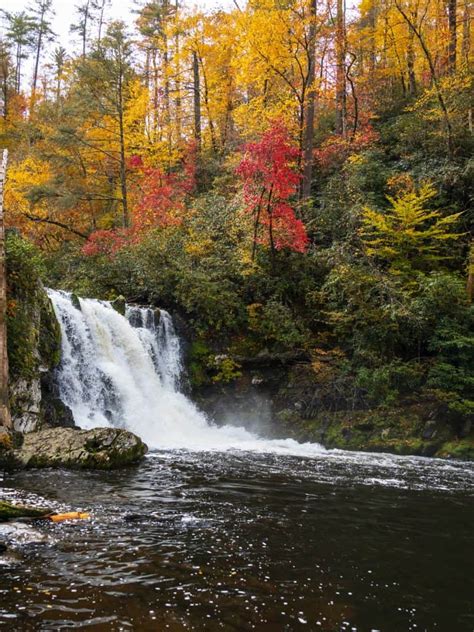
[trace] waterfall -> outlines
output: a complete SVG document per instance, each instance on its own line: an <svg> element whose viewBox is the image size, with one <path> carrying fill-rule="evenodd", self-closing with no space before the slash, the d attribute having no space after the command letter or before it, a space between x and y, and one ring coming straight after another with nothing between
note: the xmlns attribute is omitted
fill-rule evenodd
<svg viewBox="0 0 474 632"><path fill-rule="evenodd" d="M278 441L261 439L241 427L229 426L219 427L211 423L180 390L182 373L181 348L171 317L165 310L127 306L124 318L107 301L79 298L79 307L74 305L70 293L48 289L62 332L62 356L57 376L61 400L71 408L76 424L83 428L110 426L128 429L141 437L152 448L180 448L204 450L236 448L252 450L312 453L323 449L317 444L299 444L291 440Z"/></svg>

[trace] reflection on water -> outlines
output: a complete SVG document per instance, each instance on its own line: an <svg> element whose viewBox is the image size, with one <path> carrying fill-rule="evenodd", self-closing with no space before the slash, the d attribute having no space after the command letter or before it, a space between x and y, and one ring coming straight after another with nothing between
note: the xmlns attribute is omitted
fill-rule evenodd
<svg viewBox="0 0 474 632"><path fill-rule="evenodd" d="M33 526L46 541L27 544L0 530L0 539L12 538L10 557L0 569L0 628L12 630L67 630L79 628L98 630L321 630L401 632L406 630L473 631L474 623L472 564L474 466L421 459L329 452L316 459L247 453L191 453L185 451L154 453L139 467L117 472L75 473L60 471L24 472L5 478L0 494L34 502L44 497L53 507L91 510L91 522Z"/></svg>

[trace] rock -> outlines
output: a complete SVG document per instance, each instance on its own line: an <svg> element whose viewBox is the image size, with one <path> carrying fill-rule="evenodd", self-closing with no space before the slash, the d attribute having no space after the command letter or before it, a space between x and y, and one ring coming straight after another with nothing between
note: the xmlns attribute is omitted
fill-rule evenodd
<svg viewBox="0 0 474 632"><path fill-rule="evenodd" d="M14 451L14 446L15 438L16 434L3 427L0 427L0 469L6 470L10 470L14 466L15 462Z"/></svg>
<svg viewBox="0 0 474 632"><path fill-rule="evenodd" d="M37 374L29 378L25 378L12 381L10 388L10 399L12 411L13 427L18 432L26 433L38 430L41 425L41 391L40 380Z"/></svg>
<svg viewBox="0 0 474 632"><path fill-rule="evenodd" d="M71 296L71 302L75 308L81 311L80 299L79 298L75 293L72 293Z"/></svg>
<svg viewBox="0 0 474 632"><path fill-rule="evenodd" d="M422 437L424 440L428 440L432 439L436 436L437 430L437 424L435 420L428 420L425 425L422 432Z"/></svg>
<svg viewBox="0 0 474 632"><path fill-rule="evenodd" d="M41 374L41 416L46 426L59 427L75 427L74 417L72 411L60 398L59 389L53 371L48 371Z"/></svg>
<svg viewBox="0 0 474 632"><path fill-rule="evenodd" d="M147 446L135 435L123 429L111 428L99 428L91 430L84 430L68 428L56 428L43 430L25 435L21 448L15 451L15 458L17 466L26 468L49 467L62 467L74 469L110 469L127 465L138 462L147 452Z"/></svg>
<svg viewBox="0 0 474 632"><path fill-rule="evenodd" d="M470 419L466 419L468 420L465 420L460 429L458 435L460 439L463 439L467 437L471 434L472 428L472 420Z"/></svg>
<svg viewBox="0 0 474 632"><path fill-rule="evenodd" d="M120 295L120 296L115 299L116 300L111 301L111 305L117 312L123 316L125 316L126 308L126 300L124 296Z"/></svg>

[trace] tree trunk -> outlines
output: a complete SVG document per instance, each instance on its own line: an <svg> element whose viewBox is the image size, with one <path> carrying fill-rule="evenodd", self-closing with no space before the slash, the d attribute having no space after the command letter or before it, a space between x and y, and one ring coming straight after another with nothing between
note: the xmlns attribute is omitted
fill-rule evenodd
<svg viewBox="0 0 474 632"><path fill-rule="evenodd" d="M83 23L82 44L82 56L84 60L86 56L87 40L87 32L89 17L89 8L90 0L87 0L84 9Z"/></svg>
<svg viewBox="0 0 474 632"><path fill-rule="evenodd" d="M408 35L407 56L407 65L408 79L409 93L412 97L416 94L416 79L414 66L415 62L414 41L415 36L413 30L408 26L409 31Z"/></svg>
<svg viewBox="0 0 474 632"><path fill-rule="evenodd" d="M345 22L345 5L344 0L337 0L336 31L336 39L335 43L336 49L336 133L345 136L346 132L346 80L345 59L346 45Z"/></svg>
<svg viewBox="0 0 474 632"><path fill-rule="evenodd" d="M11 418L9 408L9 402L8 383L9 375L7 345L6 311L7 301L6 291L7 287L6 276L5 245L4 217L3 210L4 187L5 185L8 153L4 149L2 163L0 167L0 426L11 428Z"/></svg>
<svg viewBox="0 0 474 632"><path fill-rule="evenodd" d="M99 16L98 33L97 43L99 50L101 46L102 34L105 18L105 12L106 4L107 0L102 0L102 4L101 4Z"/></svg>
<svg viewBox="0 0 474 632"><path fill-rule="evenodd" d="M38 37L36 49L35 65L34 66L33 78L30 110L33 111L35 105L36 95L36 91L39 68L39 64L42 46L44 30L45 24L44 25L45 14L46 10L45 5L42 5L40 17L40 21L38 27Z"/></svg>
<svg viewBox="0 0 474 632"><path fill-rule="evenodd" d="M194 117L194 136L197 146L197 150L199 153L201 149L202 137L201 110L200 80L199 71L199 63L196 51L193 51L193 95Z"/></svg>
<svg viewBox="0 0 474 632"><path fill-rule="evenodd" d="M448 55L448 71L453 74L456 70L457 41L457 0L448 0L448 16L449 32Z"/></svg>
<svg viewBox="0 0 474 632"><path fill-rule="evenodd" d="M311 188L313 161L313 149L315 104L316 95L315 76L316 34L316 26L315 21L317 9L317 0L310 0L310 23L308 37L308 62L307 85L306 98L304 114L303 148L303 175L301 191L301 199L306 200L310 198L311 192Z"/></svg>
<svg viewBox="0 0 474 632"><path fill-rule="evenodd" d="M182 113L181 90L180 63L180 49L179 32L175 25L176 30L175 33L175 57L176 61L175 76L175 90L176 94L175 101L175 110L177 143L181 144ZM175 1L175 20L177 24L179 4L178 0Z"/></svg>
<svg viewBox="0 0 474 632"><path fill-rule="evenodd" d="M127 181L126 166L125 135L124 124L123 88L123 71L120 67L118 81L118 111L119 125L120 147L120 179L122 200L123 218L123 227L125 228L129 226L128 203Z"/></svg>
<svg viewBox="0 0 474 632"><path fill-rule="evenodd" d="M464 6L463 19L462 42L461 49L462 47L462 61L468 71L469 68L469 61L471 41L470 27L471 17L471 4L469 0L465 0Z"/></svg>

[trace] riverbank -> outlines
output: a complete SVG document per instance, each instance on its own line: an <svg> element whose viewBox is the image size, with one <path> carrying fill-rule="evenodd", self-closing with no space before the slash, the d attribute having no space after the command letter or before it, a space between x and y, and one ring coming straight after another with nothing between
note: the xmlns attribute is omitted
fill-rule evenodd
<svg viewBox="0 0 474 632"><path fill-rule="evenodd" d="M401 455L413 455L462 460L474 460L474 434L470 420L457 420L434 398L407 398L391 406L369 407L361 405L361 400L351 399L340 391L341 385L330 381L328 371L311 362L297 362L289 366L272 361L257 367L241 367L239 376L227 383L207 384L194 390L196 401L217 424L222 419L236 422L240 418L254 430L281 437L289 437L302 442L317 442L328 448L368 452L383 452ZM256 417L260 423L253 424Z"/></svg>

